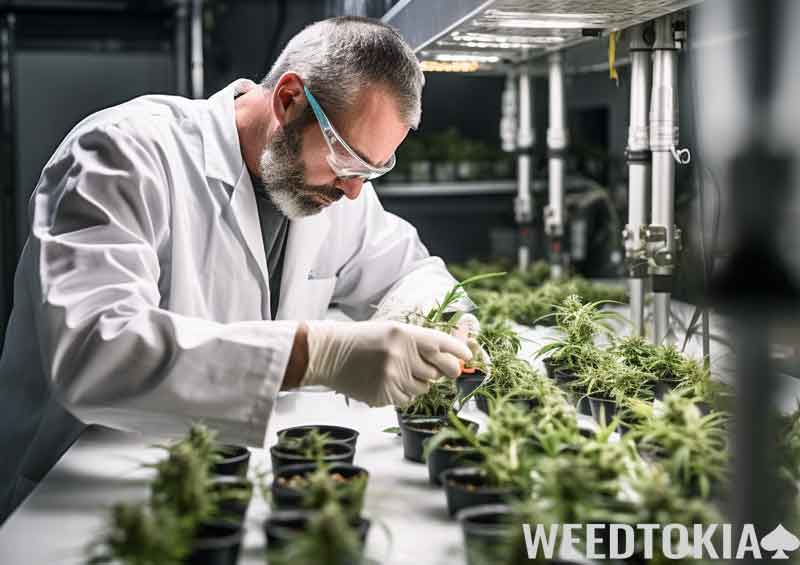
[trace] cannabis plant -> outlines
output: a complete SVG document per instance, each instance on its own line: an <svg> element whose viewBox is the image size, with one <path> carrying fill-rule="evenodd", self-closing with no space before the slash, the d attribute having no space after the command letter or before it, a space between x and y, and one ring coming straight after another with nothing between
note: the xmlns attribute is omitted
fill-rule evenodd
<svg viewBox="0 0 800 565"><path fill-rule="evenodd" d="M644 412L642 420L632 428L632 436L637 442L640 448L655 455L676 482L681 485L685 492L706 498L710 495L713 484L722 484L726 478L728 465L727 444L727 416L720 412L712 412L704 416L692 399L676 391L665 396L662 403L652 406L640 405L639 410Z"/></svg>
<svg viewBox="0 0 800 565"><path fill-rule="evenodd" d="M505 320L495 320L482 325L481 330L477 338L479 343L487 353L491 359L500 354L509 354L514 356L518 355L521 348L521 341L519 335L509 323Z"/></svg>
<svg viewBox="0 0 800 565"><path fill-rule="evenodd" d="M306 475L299 475L283 479L276 479L283 485L303 492L302 506L307 509L319 510L332 503L339 504L349 520L357 519L363 507L368 477L364 473L349 477L345 477L338 473L332 472L329 465L325 463L319 463L313 471Z"/></svg>
<svg viewBox="0 0 800 565"><path fill-rule="evenodd" d="M553 315L557 328L562 332L562 337L540 348L537 357L548 357L560 368L577 371L588 365L592 365L596 357L595 340L599 337L603 336L610 340L614 335L614 329L611 324L611 320L621 320L618 313L600 309L606 302L583 303L578 295L571 295L560 305L555 306L555 311Z"/></svg>
<svg viewBox="0 0 800 565"><path fill-rule="evenodd" d="M620 357L606 352L602 352L593 358L593 362L584 364L573 387L585 395L611 400L622 406L634 398L643 399L651 399L653 395L652 385L652 374L643 369L625 363Z"/></svg>
<svg viewBox="0 0 800 565"><path fill-rule="evenodd" d="M155 464L156 476L151 485L151 502L155 508L169 508L180 516L189 518L195 524L215 513L215 502L210 494L211 480L207 461L187 443L179 443L169 449L167 458Z"/></svg>
<svg viewBox="0 0 800 565"><path fill-rule="evenodd" d="M93 565L112 563L127 565L181 565L190 551L190 547L193 524L169 508L163 507L150 508L145 504L118 503L112 507L110 525L107 531L98 542L90 546L88 564Z"/></svg>
<svg viewBox="0 0 800 565"><path fill-rule="evenodd" d="M320 432L317 428L312 428L306 433L298 437L289 437L285 432L279 434L277 445L278 449L295 453L306 459L321 462L326 454L326 446L330 444L331 440L328 433Z"/></svg>
<svg viewBox="0 0 800 565"><path fill-rule="evenodd" d="M457 397L457 390L454 379L447 377L444 377L430 382L430 388L427 392L414 398L411 402L400 408L403 415L408 416L445 416L452 407Z"/></svg>
<svg viewBox="0 0 800 565"><path fill-rule="evenodd" d="M268 548L268 560L271 565L319 564L334 565L357 565L363 562L363 545L360 539L358 530L343 516L341 507L335 502L329 502L320 510L311 514L304 530L291 532L289 539L279 548Z"/></svg>

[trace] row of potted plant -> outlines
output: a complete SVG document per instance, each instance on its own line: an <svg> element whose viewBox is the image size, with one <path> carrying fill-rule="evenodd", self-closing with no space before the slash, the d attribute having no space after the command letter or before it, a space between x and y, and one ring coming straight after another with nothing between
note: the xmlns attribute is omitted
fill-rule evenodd
<svg viewBox="0 0 800 565"><path fill-rule="evenodd" d="M668 346L655 347L641 338L618 338L619 316L604 308L609 300L585 300L573 294L548 304L543 315L561 336L540 350L548 371L545 377L519 356L520 340L503 316L490 316L478 339L491 360L491 367L476 362L475 372L463 374L454 385L443 379L399 414L406 458L427 461L431 482L443 485L450 514L460 513L469 564L511 562L523 556L519 525L523 522L548 523L637 523L648 516L683 524L716 517L714 502L724 488L728 459L726 447L728 414L714 408L725 389L712 387L707 368ZM456 416L461 405L471 395L488 415L487 428L479 433L476 426ZM600 431L578 428L578 411L593 414ZM498 282L488 277L473 284L487 286ZM610 441L617 431L626 432L619 441Z"/></svg>
<svg viewBox="0 0 800 565"><path fill-rule="evenodd" d="M156 473L150 485L150 499L144 502L115 504L111 510L108 528L89 548L89 563L163 564L168 565L236 562L243 534L244 519L254 486L246 479L250 453L245 448L218 444L215 440L216 434L201 425L194 425L184 439L172 444L159 446L166 452L165 458L150 466Z"/></svg>
<svg viewBox="0 0 800 565"><path fill-rule="evenodd" d="M440 132L421 135L412 135L405 141L398 151L396 167L386 177L386 182L440 182L511 179L515 172L513 156L502 152L499 148L490 146L483 142L463 137L456 129L452 128Z"/></svg>

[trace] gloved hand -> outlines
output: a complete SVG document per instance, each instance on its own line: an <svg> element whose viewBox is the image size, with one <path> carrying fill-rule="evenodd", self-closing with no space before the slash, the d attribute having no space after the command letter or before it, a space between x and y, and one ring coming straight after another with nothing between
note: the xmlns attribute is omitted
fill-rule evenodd
<svg viewBox="0 0 800 565"><path fill-rule="evenodd" d="M480 322L472 313L463 313L458 319L452 332L453 336L459 339L468 346L472 353L475 360L481 360L486 363L489 368L491 365L491 360L488 355L478 342L477 337L480 332Z"/></svg>
<svg viewBox="0 0 800 565"><path fill-rule="evenodd" d="M438 331L392 321L360 322L326 322L307 322L309 359L308 367L301 385L323 385L373 406L406 404L416 396L428 391L430 381L444 375L453 379L460 374L459 359L467 361L473 357L470 349L458 339Z"/></svg>

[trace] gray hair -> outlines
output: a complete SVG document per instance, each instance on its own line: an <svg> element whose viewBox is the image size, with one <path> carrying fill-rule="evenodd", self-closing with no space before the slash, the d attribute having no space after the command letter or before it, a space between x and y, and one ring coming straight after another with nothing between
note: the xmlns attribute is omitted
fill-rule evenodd
<svg viewBox="0 0 800 565"><path fill-rule="evenodd" d="M425 80L418 61L412 50L395 29L376 20L359 17L348 16L328 19L309 25L291 39L261 83L264 88L272 90L282 75L290 70L296 72L326 111L346 112L357 98L360 91L367 86L378 85L385 87L390 95L395 98L402 120L411 128L417 129L421 116L421 93Z"/></svg>

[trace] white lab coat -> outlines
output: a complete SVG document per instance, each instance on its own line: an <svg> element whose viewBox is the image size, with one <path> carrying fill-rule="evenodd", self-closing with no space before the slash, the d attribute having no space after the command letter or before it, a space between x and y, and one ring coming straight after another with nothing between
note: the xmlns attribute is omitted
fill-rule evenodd
<svg viewBox="0 0 800 565"><path fill-rule="evenodd" d="M0 366L0 437L5 463L0 463L0 485L13 485L5 500L13 508L55 462L88 422L159 435L182 434L192 421L201 420L220 431L222 440L261 447L274 400L280 387L298 320L323 318L332 300L357 321L371 317L377 304L430 305L454 283L440 259L430 257L411 225L384 210L369 183L355 202L344 199L315 216L290 222L276 322L271 320L267 270L253 187L241 155L234 115L234 93L253 84L239 80L207 100L194 101L172 96L145 96L89 116L70 132L43 170L30 204L32 231L23 251L15 279L15 300ZM3 515L3 493L0 487L0 522Z"/></svg>

